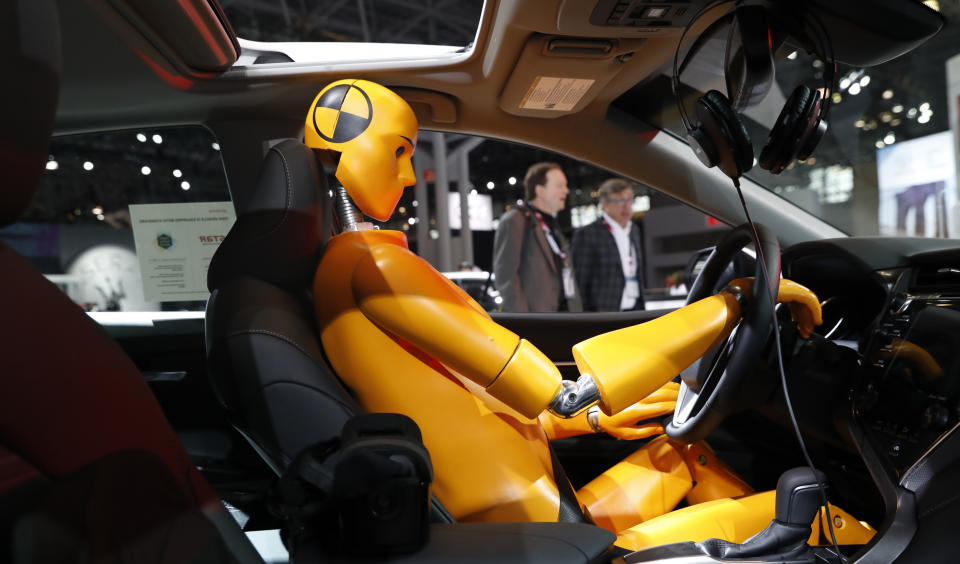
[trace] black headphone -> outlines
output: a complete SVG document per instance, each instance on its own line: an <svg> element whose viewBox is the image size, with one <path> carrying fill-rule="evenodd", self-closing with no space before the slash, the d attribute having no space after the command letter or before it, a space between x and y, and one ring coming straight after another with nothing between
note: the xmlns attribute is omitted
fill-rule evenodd
<svg viewBox="0 0 960 564"><path fill-rule="evenodd" d="M760 4L744 4L739 0L721 0L707 3L694 16L684 30L678 42L673 64L672 84L675 98L687 134L686 139L701 162L708 167L716 166L729 177L736 179L752 168L754 160L753 148L749 136L736 111L763 99L774 82L773 39L767 9ZM823 90L813 90L802 84L795 88L780 113L758 158L760 166L774 174L782 172L794 159L803 160L809 157L826 132L836 67L832 49L827 35L821 23L816 18L802 23L798 32L805 40L809 37L803 27L812 29L814 40L808 41L825 63ZM693 125L684 107L680 93L679 75L697 46L692 47L678 66L679 51L687 32L705 12L727 3L734 3L734 9L727 42L724 71L728 96L716 90L711 90L697 100L695 112L698 126ZM735 32L739 32L740 48L735 53L731 48ZM706 36L712 27L729 18L721 18L700 36Z"/></svg>

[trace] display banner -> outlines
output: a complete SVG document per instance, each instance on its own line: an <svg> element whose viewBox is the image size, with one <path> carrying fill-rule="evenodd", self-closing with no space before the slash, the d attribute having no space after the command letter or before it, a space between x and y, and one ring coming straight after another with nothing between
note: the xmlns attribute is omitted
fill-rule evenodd
<svg viewBox="0 0 960 564"><path fill-rule="evenodd" d="M877 154L879 197L878 214L880 235L935 237L957 237L957 223L955 217L957 202L957 178L952 131L938 133L897 143L878 149Z"/></svg>
<svg viewBox="0 0 960 564"><path fill-rule="evenodd" d="M209 295L206 280L207 272L211 258L235 221L235 213L232 201L188 203L129 205L136 249L139 260L145 300L151 301L174 301L205 300Z"/></svg>

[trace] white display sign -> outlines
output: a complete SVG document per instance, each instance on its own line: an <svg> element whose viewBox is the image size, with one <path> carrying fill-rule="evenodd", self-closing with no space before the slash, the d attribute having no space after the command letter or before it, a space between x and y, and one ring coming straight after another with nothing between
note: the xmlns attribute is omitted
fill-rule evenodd
<svg viewBox="0 0 960 564"><path fill-rule="evenodd" d="M935 237L957 237L957 226L953 212L957 204L957 180L952 131L946 131L894 144L877 150L879 197L878 215L880 235Z"/></svg>
<svg viewBox="0 0 960 564"><path fill-rule="evenodd" d="M468 197L468 210L470 225L470 229L474 231L488 231L493 230L493 215L492 198L490 195L475 193L471 192ZM461 229L461 212L460 197L459 193L451 193L448 198L448 202L450 222L450 229Z"/></svg>
<svg viewBox="0 0 960 564"><path fill-rule="evenodd" d="M235 212L231 201L190 203L129 205L131 220L137 254L139 259L144 296L149 301L172 301L205 300L209 295L206 282L207 272L211 258L235 221Z"/></svg>

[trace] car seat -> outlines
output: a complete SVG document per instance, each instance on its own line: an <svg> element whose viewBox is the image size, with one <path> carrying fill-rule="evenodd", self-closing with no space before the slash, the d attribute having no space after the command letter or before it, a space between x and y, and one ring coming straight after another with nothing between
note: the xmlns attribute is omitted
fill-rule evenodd
<svg viewBox="0 0 960 564"><path fill-rule="evenodd" d="M319 346L310 290L314 272L332 221L326 184L310 148L289 138L268 149L257 186L237 212L237 220L211 260L207 281L211 293L206 312L206 346L214 390L238 429L279 476L301 449L339 435L345 421L362 411L330 369Z"/></svg>
<svg viewBox="0 0 960 564"><path fill-rule="evenodd" d="M197 559L213 562L263 562L194 465L165 418L142 375L114 341L73 302L9 246L0 241L0 268L4 300L0 337L0 551L0 561L28 562L108 560L122 562L175 562ZM44 167L57 104L60 62L60 37L55 3L50 0L5 0L0 3L0 40L11 82L0 93L5 115L0 126L0 167L6 176L0 191L0 227L14 222L30 202Z"/></svg>

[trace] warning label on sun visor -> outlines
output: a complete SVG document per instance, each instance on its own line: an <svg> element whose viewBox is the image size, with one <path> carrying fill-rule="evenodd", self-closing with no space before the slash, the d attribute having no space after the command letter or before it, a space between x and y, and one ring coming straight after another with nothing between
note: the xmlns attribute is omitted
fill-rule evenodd
<svg viewBox="0 0 960 564"><path fill-rule="evenodd" d="M520 109L571 111L586 93L595 81L591 79L581 79L550 77L537 77L524 97L520 105Z"/></svg>

